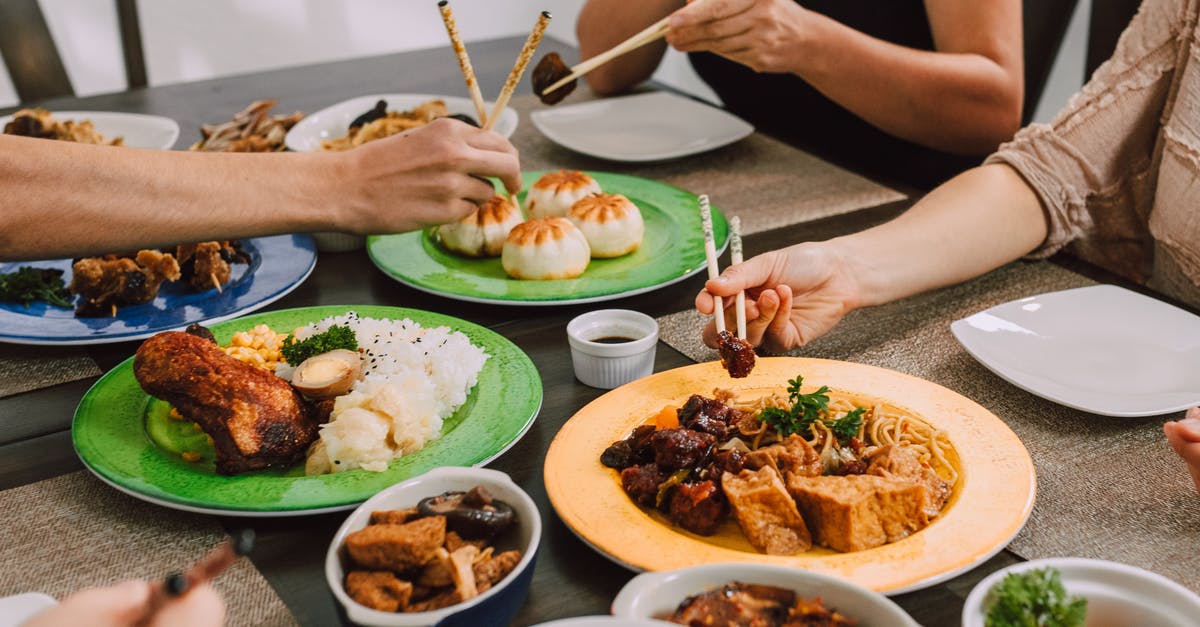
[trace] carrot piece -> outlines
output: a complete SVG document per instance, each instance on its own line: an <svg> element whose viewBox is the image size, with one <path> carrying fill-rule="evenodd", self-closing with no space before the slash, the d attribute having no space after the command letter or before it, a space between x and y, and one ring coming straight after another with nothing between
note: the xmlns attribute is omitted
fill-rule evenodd
<svg viewBox="0 0 1200 627"><path fill-rule="evenodd" d="M658 429L679 428L678 415L678 407L667 405L655 415L654 420L655 425Z"/></svg>

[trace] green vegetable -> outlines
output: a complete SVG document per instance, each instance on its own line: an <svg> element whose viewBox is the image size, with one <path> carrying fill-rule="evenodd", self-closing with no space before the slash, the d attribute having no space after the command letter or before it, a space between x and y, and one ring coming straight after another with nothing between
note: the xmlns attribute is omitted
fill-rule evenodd
<svg viewBox="0 0 1200 627"><path fill-rule="evenodd" d="M297 366L310 357L328 352L337 349L357 350L358 346L355 332L347 325L336 325L323 332L312 336L302 341L296 341L294 334L289 335L285 340L281 348L282 355L288 364Z"/></svg>
<svg viewBox="0 0 1200 627"><path fill-rule="evenodd" d="M847 440L857 435L863 421L863 414L866 410L861 407L857 407L841 418L830 424L830 430L841 440Z"/></svg>
<svg viewBox="0 0 1200 627"><path fill-rule="evenodd" d="M17 271L5 274L0 272L0 302L21 303L27 306L35 301L43 301L58 307L71 308L71 295L67 290L62 279L63 270L22 266Z"/></svg>
<svg viewBox="0 0 1200 627"><path fill-rule="evenodd" d="M1087 598L1068 597L1061 582L1059 570L1052 568L1044 568L1009 574L991 590L990 596L995 600L986 613L985 627L1078 627L1084 624L1087 608Z"/></svg>
<svg viewBox="0 0 1200 627"><path fill-rule="evenodd" d="M789 380L787 389L792 406L787 410L776 408L766 408L759 414L759 419L773 427L783 437L794 434L807 432L811 428L812 424L820 418L820 412L827 410L829 399L828 394L829 390L827 386L823 386L813 393L805 394L800 392L803 377L798 375L795 379Z"/></svg>

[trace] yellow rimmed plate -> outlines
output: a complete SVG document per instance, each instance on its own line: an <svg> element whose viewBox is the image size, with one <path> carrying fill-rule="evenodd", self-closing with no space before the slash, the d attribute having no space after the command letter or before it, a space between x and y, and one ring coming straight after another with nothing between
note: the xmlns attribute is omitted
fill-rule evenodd
<svg viewBox="0 0 1200 627"><path fill-rule="evenodd" d="M663 571L707 563L741 561L788 565L844 578L886 594L900 594L937 584L980 564L1004 548L1026 522L1033 505L1036 485L1033 463L1023 444L1004 422L977 403L932 382L875 366L819 359L782 357L761 358L749 378L731 380L717 361L662 372L612 390L581 409L562 427L550 446L545 463L546 488L553 507L577 536L610 559L637 571ZM955 449L960 477L954 493L941 515L924 529L904 539L869 550L841 554L821 547L795 556L773 556L756 552L731 520L711 537L698 536L668 524L661 516L638 507L623 492L617 472L600 464L599 457L606 447L648 421L666 404L681 405L692 393L710 395L717 386L731 390L741 398L785 390L787 379L803 376L805 387L827 385L834 396L847 396L862 404L874 401L919 418L944 431Z"/></svg>

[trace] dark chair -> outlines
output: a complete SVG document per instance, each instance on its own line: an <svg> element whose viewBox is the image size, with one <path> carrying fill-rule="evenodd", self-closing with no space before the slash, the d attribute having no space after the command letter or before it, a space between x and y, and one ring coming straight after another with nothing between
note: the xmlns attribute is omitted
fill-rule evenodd
<svg viewBox="0 0 1200 627"><path fill-rule="evenodd" d="M1084 80L1087 81L1098 67L1111 56L1114 51L1118 38L1131 21L1141 3L1141 0L1093 0L1090 18L1085 73Z"/></svg>
<svg viewBox="0 0 1200 627"><path fill-rule="evenodd" d="M1024 51L1024 102L1022 120L1023 125L1030 122L1036 110L1078 0L1023 0Z"/></svg>
<svg viewBox="0 0 1200 627"><path fill-rule="evenodd" d="M32 102L75 94L37 0L0 0L0 53L21 102ZM135 0L116 0L117 12L127 81L130 88L147 86L143 50Z"/></svg>

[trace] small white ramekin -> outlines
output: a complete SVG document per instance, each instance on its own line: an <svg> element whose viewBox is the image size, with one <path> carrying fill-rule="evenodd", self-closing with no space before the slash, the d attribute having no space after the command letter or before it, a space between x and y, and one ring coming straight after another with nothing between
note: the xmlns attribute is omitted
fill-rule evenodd
<svg viewBox="0 0 1200 627"><path fill-rule="evenodd" d="M658 337L658 326L654 318L632 310L607 309L589 312L576 317L567 326L567 333L575 375L578 380L588 386L604 389L611 389L652 374ZM593 341L603 337L620 336L634 338L632 341L612 344Z"/></svg>

